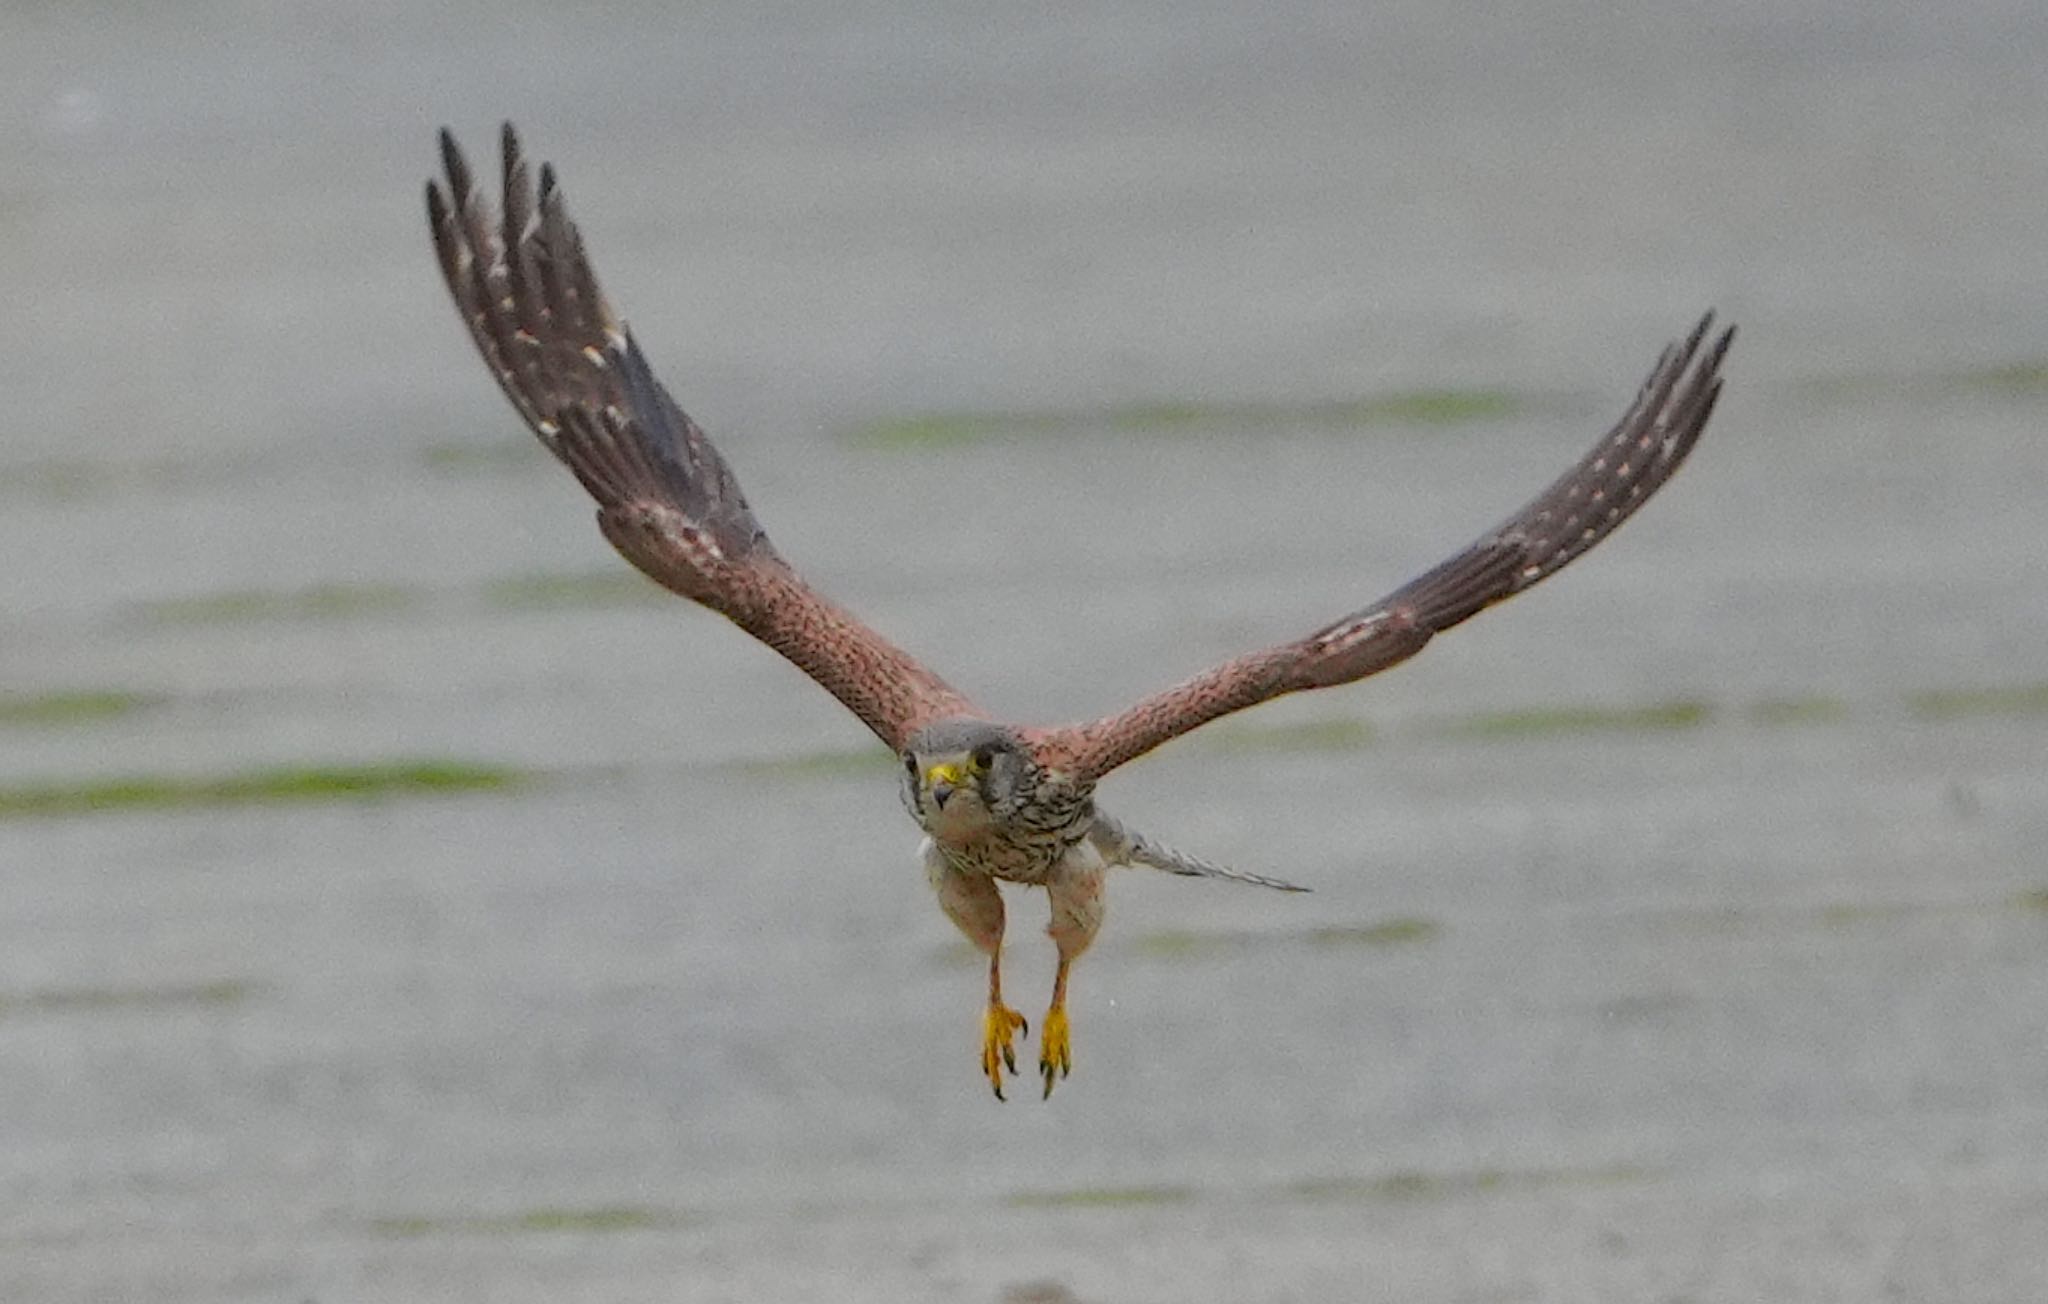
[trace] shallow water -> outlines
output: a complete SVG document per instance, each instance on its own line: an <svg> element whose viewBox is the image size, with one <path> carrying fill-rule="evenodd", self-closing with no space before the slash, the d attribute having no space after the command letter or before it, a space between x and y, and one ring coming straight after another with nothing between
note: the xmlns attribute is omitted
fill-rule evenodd
<svg viewBox="0 0 2048 1304"><path fill-rule="evenodd" d="M2048 1292L2048 866L2048 530L2047 26L2031 6L1757 5L1628 17L1577 6L1176 6L983 15L892 3L585 17L566 7L17 7L0 16L0 548L0 928L0 1295L25 1299L1000 1299L1039 1284L1086 1299L2036 1299ZM1703 305L1742 324L1727 395L1694 465L1599 555L1374 684L1280 703L1165 750L1105 790L1123 818L1194 852L1313 884L1306 899L1131 873L1074 985L1076 1073L1051 1099L994 1104L974 1072L979 970L930 902L884 759L835 704L721 622L635 584L597 536L574 485L528 446L442 302L417 207L443 121L486 160L500 115L559 166L612 293L684 403L719 435L779 545L819 582L1006 716L1077 718L1358 605L1468 540L1576 456ZM1051 962L1033 897L1014 910L1009 990L1035 1019ZM482 791L436 788L373 766L451 761L485 768Z"/></svg>

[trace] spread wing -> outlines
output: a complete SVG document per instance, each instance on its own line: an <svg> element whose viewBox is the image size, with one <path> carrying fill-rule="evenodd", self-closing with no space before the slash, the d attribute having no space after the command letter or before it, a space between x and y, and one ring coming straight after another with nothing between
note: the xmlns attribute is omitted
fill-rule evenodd
<svg viewBox="0 0 2048 1304"><path fill-rule="evenodd" d="M444 278L477 347L515 409L596 500L601 532L628 561L664 587L720 612L797 665L855 713L893 749L934 718L980 715L964 697L864 623L818 594L776 554L721 454L655 378L639 347L603 295L550 168L542 166L536 187L509 123L503 129L502 209L495 214L449 132L440 134L447 184L427 183L428 218Z"/></svg>
<svg viewBox="0 0 2048 1304"><path fill-rule="evenodd" d="M1694 446L1714 407L1720 388L1719 368L1734 334L1732 327L1709 342L1710 312L1683 343L1668 347L1622 419L1582 460L1510 519L1459 553L1379 601L1300 640L1233 659L1107 718L1041 733L1037 741L1045 754L1079 777L1095 778L1208 721L1287 693L1351 682L1386 669L1417 653L1433 636L1552 575L1613 532L1678 469Z"/></svg>

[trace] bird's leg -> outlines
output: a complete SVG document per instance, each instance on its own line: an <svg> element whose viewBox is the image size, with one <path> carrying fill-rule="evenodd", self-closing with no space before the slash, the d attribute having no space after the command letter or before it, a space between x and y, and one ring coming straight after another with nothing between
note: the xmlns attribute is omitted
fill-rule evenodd
<svg viewBox="0 0 2048 1304"><path fill-rule="evenodd" d="M1067 979L1071 961L1062 957L1057 967L1052 998L1042 1029L1040 1070L1043 1078L1043 1096L1049 1098L1057 1076L1063 1078L1069 1074L1071 1067L1071 1052L1069 1022L1065 1007Z"/></svg>
<svg viewBox="0 0 2048 1304"><path fill-rule="evenodd" d="M979 950L989 957L989 994L983 1020L981 1065L998 1099L1004 1099L1003 1072L1017 1072L1012 1038L1020 1031L1029 1034L1024 1016L1002 1004L1000 984L1000 957L1005 928L1005 907L995 880L987 875L964 872L950 863L943 853L928 839L923 854L927 874L945 913Z"/></svg>
<svg viewBox="0 0 2048 1304"><path fill-rule="evenodd" d="M1017 1070L1012 1038L1016 1034L1029 1035L1029 1025L1021 1013L1004 1005L1001 998L1000 950L990 955L988 1004L984 1016L982 1066L998 1100L1004 1099L1003 1084L1004 1071L1014 1075Z"/></svg>
<svg viewBox="0 0 2048 1304"><path fill-rule="evenodd" d="M1046 882L1052 917L1047 931L1055 943L1059 957L1050 1005L1042 1027L1040 1067L1044 1096L1049 1098L1056 1081L1070 1074L1072 1058L1066 1000L1070 966L1092 944L1104 918L1103 880L1105 872L1100 856L1085 842L1069 853Z"/></svg>

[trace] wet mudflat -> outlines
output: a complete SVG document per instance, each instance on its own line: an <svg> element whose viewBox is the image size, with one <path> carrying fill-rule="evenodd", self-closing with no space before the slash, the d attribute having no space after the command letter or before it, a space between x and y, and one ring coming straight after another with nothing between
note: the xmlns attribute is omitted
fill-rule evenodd
<svg viewBox="0 0 2048 1304"><path fill-rule="evenodd" d="M0 336L0 1021L0 1296L41 1300L2039 1300L2048 1285L2048 455L2047 26L2027 11L1792 8L1624 19L1552 2L1499 14L1297 5L1252 20L1222 6L983 18L901 4L590 21L551 5L265 17L203 3L143 16L79 6L0 17L0 280L13 304ZM1742 323L1729 394L1693 466L1599 554L1379 681L1238 716L1135 766L1103 791L1121 818L1197 853L1314 885L1306 898L1127 873L1074 987L1076 1073L1050 1100L991 1101L975 1070L980 968L929 900L887 759L831 701L738 633L626 574L474 361L433 276L416 198L444 120L483 158L504 115L560 166L610 288L682 401L720 437L778 545L821 584L1006 716L1072 719L1338 615L1461 545L1574 459L1703 305ZM1015 901L1007 989L1036 1021L1051 975L1038 898Z"/></svg>

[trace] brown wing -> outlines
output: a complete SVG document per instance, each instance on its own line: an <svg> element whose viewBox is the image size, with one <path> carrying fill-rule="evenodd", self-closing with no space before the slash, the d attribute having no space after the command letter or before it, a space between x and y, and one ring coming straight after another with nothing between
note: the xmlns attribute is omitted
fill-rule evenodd
<svg viewBox="0 0 2048 1304"><path fill-rule="evenodd" d="M1035 739L1044 756L1080 776L1095 778L1208 721L1287 693L1355 681L1393 666L1418 652L1432 636L1533 585L1590 549L1628 518L1686 459L1712 412L1721 386L1718 370L1734 334L1732 327L1707 344L1711 312L1682 344L1667 348L1624 417L1579 463L1507 521L1463 551L1374 604L1298 641L1234 659L1102 720L1039 733Z"/></svg>
<svg viewBox="0 0 2048 1304"><path fill-rule="evenodd" d="M786 657L838 698L894 749L931 719L981 713L933 673L807 585L773 549L722 456L654 377L640 349L603 296L550 168L542 166L536 191L512 128L503 128L503 212L494 214L449 132L440 134L448 187L427 183L428 218L444 278L473 339L504 392L546 446L572 471L597 502L600 529L623 556L662 586L720 612Z"/></svg>

